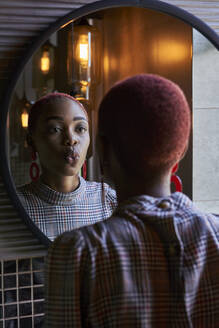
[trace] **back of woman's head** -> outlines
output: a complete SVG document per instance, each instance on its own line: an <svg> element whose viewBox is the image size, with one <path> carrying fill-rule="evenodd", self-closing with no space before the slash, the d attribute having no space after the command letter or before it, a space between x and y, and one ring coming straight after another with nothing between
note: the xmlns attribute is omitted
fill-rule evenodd
<svg viewBox="0 0 219 328"><path fill-rule="evenodd" d="M98 131L99 135L103 135L111 143L117 158L123 168L129 172L141 174L143 169L150 168L161 170L169 168L181 158L187 146L190 132L190 110L185 97L181 89L174 83L160 76L149 74L141 74L128 78L116 84L110 89L101 102L99 109L99 116Z"/></svg>

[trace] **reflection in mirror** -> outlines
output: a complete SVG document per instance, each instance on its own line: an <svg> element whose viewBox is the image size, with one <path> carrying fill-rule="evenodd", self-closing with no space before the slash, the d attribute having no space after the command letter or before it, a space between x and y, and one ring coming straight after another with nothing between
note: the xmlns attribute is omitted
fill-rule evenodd
<svg viewBox="0 0 219 328"><path fill-rule="evenodd" d="M89 126L91 141L86 160L86 167L80 169L79 175L86 177L87 181L101 181L101 174L95 149L95 134L97 122L97 109L101 99L107 90L117 81L128 76L143 72L159 74L178 83L183 90L191 107L194 106L194 126L193 135L194 149L191 145L177 172L182 179L184 193L199 203L206 200L207 195L214 195L204 191L205 199L200 192L202 183L206 185L205 179L209 169L208 160L202 161L205 156L200 150L200 143L205 137L210 143L210 125L206 127L204 121L204 110L215 106L216 93L212 96L208 94L203 98L203 91L207 92L211 87L205 88L204 77L199 68L204 59L207 68L213 62L212 57L216 62L217 52L201 35L192 30L191 26L177 19L166 14L147 9L128 7L120 8L103 10L67 25L50 37L47 41L34 55L25 68L16 88L11 104L9 117L10 127L10 163L12 175L16 186L20 191L20 186L30 182L29 168L31 164L31 150L26 141L27 127L27 118L31 105L35 103L37 99L50 92L62 92L72 95L82 103L87 110L89 117ZM53 239L58 233L83 225L79 222L69 224L69 216L73 222L78 214L62 211L57 216L58 205L53 202L52 207L48 204L55 195L43 200L43 194L48 196L51 190L46 189L42 191L37 189L39 199L43 201L40 206L44 208L48 205L48 211L44 218L39 216L35 222L49 238ZM23 205L33 220L37 217L35 207L39 205L39 200L33 199L28 206L23 197ZM110 207L104 211L105 218L115 206L115 195L110 192L106 201ZM97 207L101 218L103 215L103 207L100 187ZM87 214L96 216L95 211L92 215L90 210L96 206L89 204L86 208ZM207 199L205 210L217 210L210 206L211 200ZM213 116L211 123L216 121L216 109L212 108L211 112ZM93 223L86 217L82 224ZM55 190L54 185L50 179L49 188ZM45 118L49 111L49 107L45 107ZM204 102L207 98L211 98L208 105ZM65 222L60 222L60 217L65 218ZM208 76L208 81L213 81L212 77ZM202 123L206 129L200 128ZM36 162L40 166L39 157ZM78 203L74 205L77 211ZM84 209L84 203L79 205ZM206 145L210 155L210 148ZM198 115L202 111L202 116ZM209 72L214 73L213 69ZM202 103L198 102L203 99Z"/></svg>
<svg viewBox="0 0 219 328"><path fill-rule="evenodd" d="M116 193L109 185L98 182L85 181L87 163L86 158L90 157L91 153L88 149L90 138L89 134L92 129L92 119L89 112L90 85L94 77L91 68L90 51L93 51L91 39L91 30L89 27L88 38L78 38L78 42L82 42L82 54L79 54L80 65L78 69L78 77L80 81L71 75L71 89L58 92L55 88L55 68L53 64L53 49L47 41L33 59L35 80L40 88L36 90L37 96L31 107L27 109L25 96L25 109L21 108L21 125L25 132L25 145L27 154L31 154L32 164L29 160L29 177L32 181L17 187L18 194L29 216L42 232L51 240L64 231L73 229L100 221L110 216L116 205ZM28 113L28 128L25 120ZM85 29L80 29L81 33L85 33Z"/></svg>

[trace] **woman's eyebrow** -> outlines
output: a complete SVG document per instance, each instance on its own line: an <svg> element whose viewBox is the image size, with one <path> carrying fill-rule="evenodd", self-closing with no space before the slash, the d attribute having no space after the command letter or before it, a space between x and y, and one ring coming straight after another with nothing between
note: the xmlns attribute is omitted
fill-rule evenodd
<svg viewBox="0 0 219 328"><path fill-rule="evenodd" d="M83 120L87 121L88 120L84 117L83 117L78 116L74 117L73 121L79 120Z"/></svg>
<svg viewBox="0 0 219 328"><path fill-rule="evenodd" d="M46 122L50 121L51 120L57 120L64 121L64 118L61 116L51 116L46 118ZM81 120L85 120L87 123L87 119L85 117L81 116L77 116L73 118L73 121Z"/></svg>
<svg viewBox="0 0 219 328"><path fill-rule="evenodd" d="M51 120L57 120L64 121L64 118L60 116L51 116L47 118L46 117L46 122L50 121Z"/></svg>

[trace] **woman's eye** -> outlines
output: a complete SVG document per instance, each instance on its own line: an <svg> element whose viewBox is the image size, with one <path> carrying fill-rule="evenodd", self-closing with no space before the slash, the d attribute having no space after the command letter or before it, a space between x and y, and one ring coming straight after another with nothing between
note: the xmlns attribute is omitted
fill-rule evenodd
<svg viewBox="0 0 219 328"><path fill-rule="evenodd" d="M87 127L83 126L78 126L76 129L77 132L81 134L85 133L87 131Z"/></svg>
<svg viewBox="0 0 219 328"><path fill-rule="evenodd" d="M61 128L59 127L50 127L48 131L50 131L48 132L52 134L53 133L57 133L61 132Z"/></svg>

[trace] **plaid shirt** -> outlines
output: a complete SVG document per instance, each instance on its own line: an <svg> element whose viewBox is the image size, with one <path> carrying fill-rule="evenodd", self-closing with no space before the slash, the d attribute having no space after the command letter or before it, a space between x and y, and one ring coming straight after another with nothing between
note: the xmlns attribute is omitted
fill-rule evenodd
<svg viewBox="0 0 219 328"><path fill-rule="evenodd" d="M112 217L105 221L64 234L56 239L49 251L46 273L46 328L78 328L82 327L107 328L130 328L169 327L188 328L214 328L219 327L219 224L217 216L201 213L186 196L181 193L175 193L166 198L155 198L144 195L130 199L119 206Z"/></svg>
<svg viewBox="0 0 219 328"><path fill-rule="evenodd" d="M31 182L31 183L18 188L18 194L25 209L33 221L46 236L52 240L57 236L65 231L67 231L78 228L82 226L92 224L105 219L111 216L113 210L116 206L116 192L104 183L105 198L103 202L102 197L102 188L101 183L87 181L80 177L80 185L75 191L68 193L61 193L54 190L42 183L40 179L36 182Z"/></svg>

